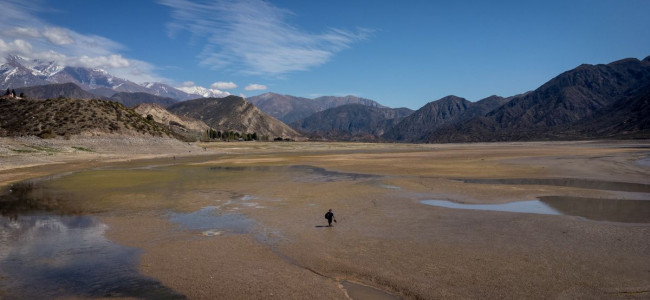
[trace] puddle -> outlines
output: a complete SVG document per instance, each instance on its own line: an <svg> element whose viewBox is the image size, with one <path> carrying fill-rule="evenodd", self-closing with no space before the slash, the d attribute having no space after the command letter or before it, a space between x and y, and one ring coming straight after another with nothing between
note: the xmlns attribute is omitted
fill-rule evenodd
<svg viewBox="0 0 650 300"><path fill-rule="evenodd" d="M650 193L650 184L645 184L622 182L603 181L571 178L550 178L546 179L524 178L522 179L458 179L465 183L484 184L526 185L544 185L570 187L589 189L603 190L618 191L633 192Z"/></svg>
<svg viewBox="0 0 650 300"><path fill-rule="evenodd" d="M19 215L36 211L41 212L56 212L62 214L76 214L81 213L79 209L73 207L67 202L55 194L51 193L36 183L30 181L26 181L10 185L0 196L0 215L7 216L15 218Z"/></svg>
<svg viewBox="0 0 650 300"><path fill-rule="evenodd" d="M443 200L422 200L421 203L429 205L449 208L458 209L483 210L492 211L497 211L540 214L561 215L562 213L541 201L537 200L520 201L498 204L466 204Z"/></svg>
<svg viewBox="0 0 650 300"><path fill-rule="evenodd" d="M297 182L326 182L349 181L353 181L374 178L378 176L374 175L333 171L330 171L323 168L316 167L310 166L292 166L290 170L298 171L302 174L294 179Z"/></svg>
<svg viewBox="0 0 650 300"><path fill-rule="evenodd" d="M544 197L540 197L541 201L566 215L577 216L592 220L616 222L629 223L650 223L650 200L629 200L611 199L589 198L558 196L548 196Z"/></svg>
<svg viewBox="0 0 650 300"><path fill-rule="evenodd" d="M349 281L342 281L341 284L346 291L350 298L354 300L396 300L400 299L400 298L385 292L381 290L370 287L364 285L353 283Z"/></svg>
<svg viewBox="0 0 650 300"><path fill-rule="evenodd" d="M170 213L169 219L171 222L179 224L184 230L193 231L202 231L204 235L210 235L209 232L214 232L225 231L231 233L239 234L250 233L255 222L241 214L232 213L232 214L220 214L218 208L214 206L208 206L194 212L186 213ZM222 234L212 234L212 236Z"/></svg>
<svg viewBox="0 0 650 300"><path fill-rule="evenodd" d="M580 217L591 220L616 222L625 223L650 223L650 200L629 200L586 198L559 196L545 196L537 200L519 201L500 204L466 204L443 200L422 200L421 203L429 205L457 209L464 209L526 213L556 215L567 215Z"/></svg>
<svg viewBox="0 0 650 300"><path fill-rule="evenodd" d="M650 167L650 157L645 158L641 159L640 159L636 161L637 164L642 166L649 167Z"/></svg>
<svg viewBox="0 0 650 300"><path fill-rule="evenodd" d="M294 173L293 177L295 182L326 182L349 181L353 181L379 177L375 175L332 171L317 167L305 165L294 165L292 166L259 166L237 167L225 166L211 167L210 170L215 171L234 171L241 172L246 171L269 172L279 173L280 172L285 172Z"/></svg>
<svg viewBox="0 0 650 300"><path fill-rule="evenodd" d="M129 297L145 299L185 299L185 297L166 287L156 280L139 274L138 268L139 250L118 245L111 242L104 237L107 226L94 218L86 216L62 216L33 214L9 218L0 216L0 269L4 277L1 282L4 290L9 292L2 297L21 299L39 299L65 297Z"/></svg>

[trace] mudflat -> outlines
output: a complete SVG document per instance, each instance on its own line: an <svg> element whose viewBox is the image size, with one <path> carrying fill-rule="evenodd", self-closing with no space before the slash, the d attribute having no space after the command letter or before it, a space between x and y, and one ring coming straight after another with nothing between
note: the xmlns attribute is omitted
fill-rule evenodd
<svg viewBox="0 0 650 300"><path fill-rule="evenodd" d="M50 214L91 216L102 237L126 249L136 249L135 270L150 282L141 286L175 297L195 299L243 299L277 297L287 299L373 299L378 297L412 299L465 298L649 298L650 292L650 219L642 217L650 202L650 167L645 163L650 155L650 141L546 142L424 145L343 143L261 143L255 142L190 144L162 142L166 147L146 147L136 142L115 148L104 142L70 141L51 142L46 149L64 149L44 153L25 141L3 140L0 184L8 188L21 180L60 174L34 183L47 203L41 204ZM536 200L555 213L551 214L489 210L480 207ZM2 267L1 294L6 296L19 295L20 279ZM94 291L70 289L70 293L58 293L56 297L78 297L158 295L141 292L96 295ZM4 238L0 262L16 256L18 241ZM466 209L428 205L426 200L440 200L470 207ZM25 209L2 217L7 224L30 212ZM329 228L323 215L331 207L338 222ZM600 218L613 210L625 211L614 219ZM626 219L625 204L634 203L633 216ZM56 265L57 257L42 264Z"/></svg>

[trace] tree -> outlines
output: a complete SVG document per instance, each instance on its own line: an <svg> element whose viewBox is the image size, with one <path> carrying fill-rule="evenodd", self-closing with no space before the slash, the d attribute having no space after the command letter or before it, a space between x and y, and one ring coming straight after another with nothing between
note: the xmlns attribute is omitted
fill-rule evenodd
<svg viewBox="0 0 650 300"><path fill-rule="evenodd" d="M25 96L24 92L21 92L20 94L20 98L25 98Z"/></svg>
<svg viewBox="0 0 650 300"><path fill-rule="evenodd" d="M217 133L218 132L211 128L208 131L208 137L211 139L216 139L218 135Z"/></svg>
<svg viewBox="0 0 650 300"><path fill-rule="evenodd" d="M6 96L10 95L11 92L9 88L7 88L5 95Z"/></svg>

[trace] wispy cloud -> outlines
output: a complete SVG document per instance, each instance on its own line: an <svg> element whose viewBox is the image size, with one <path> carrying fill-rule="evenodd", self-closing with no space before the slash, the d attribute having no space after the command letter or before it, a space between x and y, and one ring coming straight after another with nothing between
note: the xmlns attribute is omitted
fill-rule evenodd
<svg viewBox="0 0 650 300"><path fill-rule="evenodd" d="M246 92L247 91L262 90L266 90L267 88L267 86L266 85L256 84L250 84L245 87Z"/></svg>
<svg viewBox="0 0 650 300"><path fill-rule="evenodd" d="M195 41L206 43L200 57L202 63L216 69L234 69L246 74L265 75L279 75L290 72L306 70L326 63L338 52L349 47L353 44L368 37L371 31L366 29L358 29L354 31L330 28L321 33L310 33L291 25L287 19L293 13L262 0L238 0L234 1L220 0L215 1L159 0L161 4L171 7L173 21L168 24L169 34L173 37L182 31L190 31Z"/></svg>
<svg viewBox="0 0 650 300"><path fill-rule="evenodd" d="M2 5L3 16L0 20L0 61L8 55L21 55L29 58L55 62L68 66L76 66L105 69L118 76L138 82L151 81L163 81L164 79L156 75L152 65L143 61L123 57L120 52L126 48L117 42L101 36L79 33L67 28L54 26L40 19L37 14L45 10L41 1L5 0Z"/></svg>

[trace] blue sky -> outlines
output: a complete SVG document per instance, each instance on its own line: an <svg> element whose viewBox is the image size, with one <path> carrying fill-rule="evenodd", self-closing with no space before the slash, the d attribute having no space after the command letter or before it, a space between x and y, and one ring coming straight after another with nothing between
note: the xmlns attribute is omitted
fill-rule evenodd
<svg viewBox="0 0 650 300"><path fill-rule="evenodd" d="M650 54L650 0L492 1L357 1L353 0L311 1L278 1L114 0L110 1L64 0L0 0L4 17L0 21L0 54L17 53L35 58L55 60L65 64L103 68L114 74L139 82L162 81L174 86L201 86L239 95L251 96L271 92L311 98L324 95L354 95L375 100L390 107L418 108L429 102L451 94L473 101L492 95L509 96L535 89L556 75L584 63L594 64L605 63L628 57L644 58Z"/></svg>

